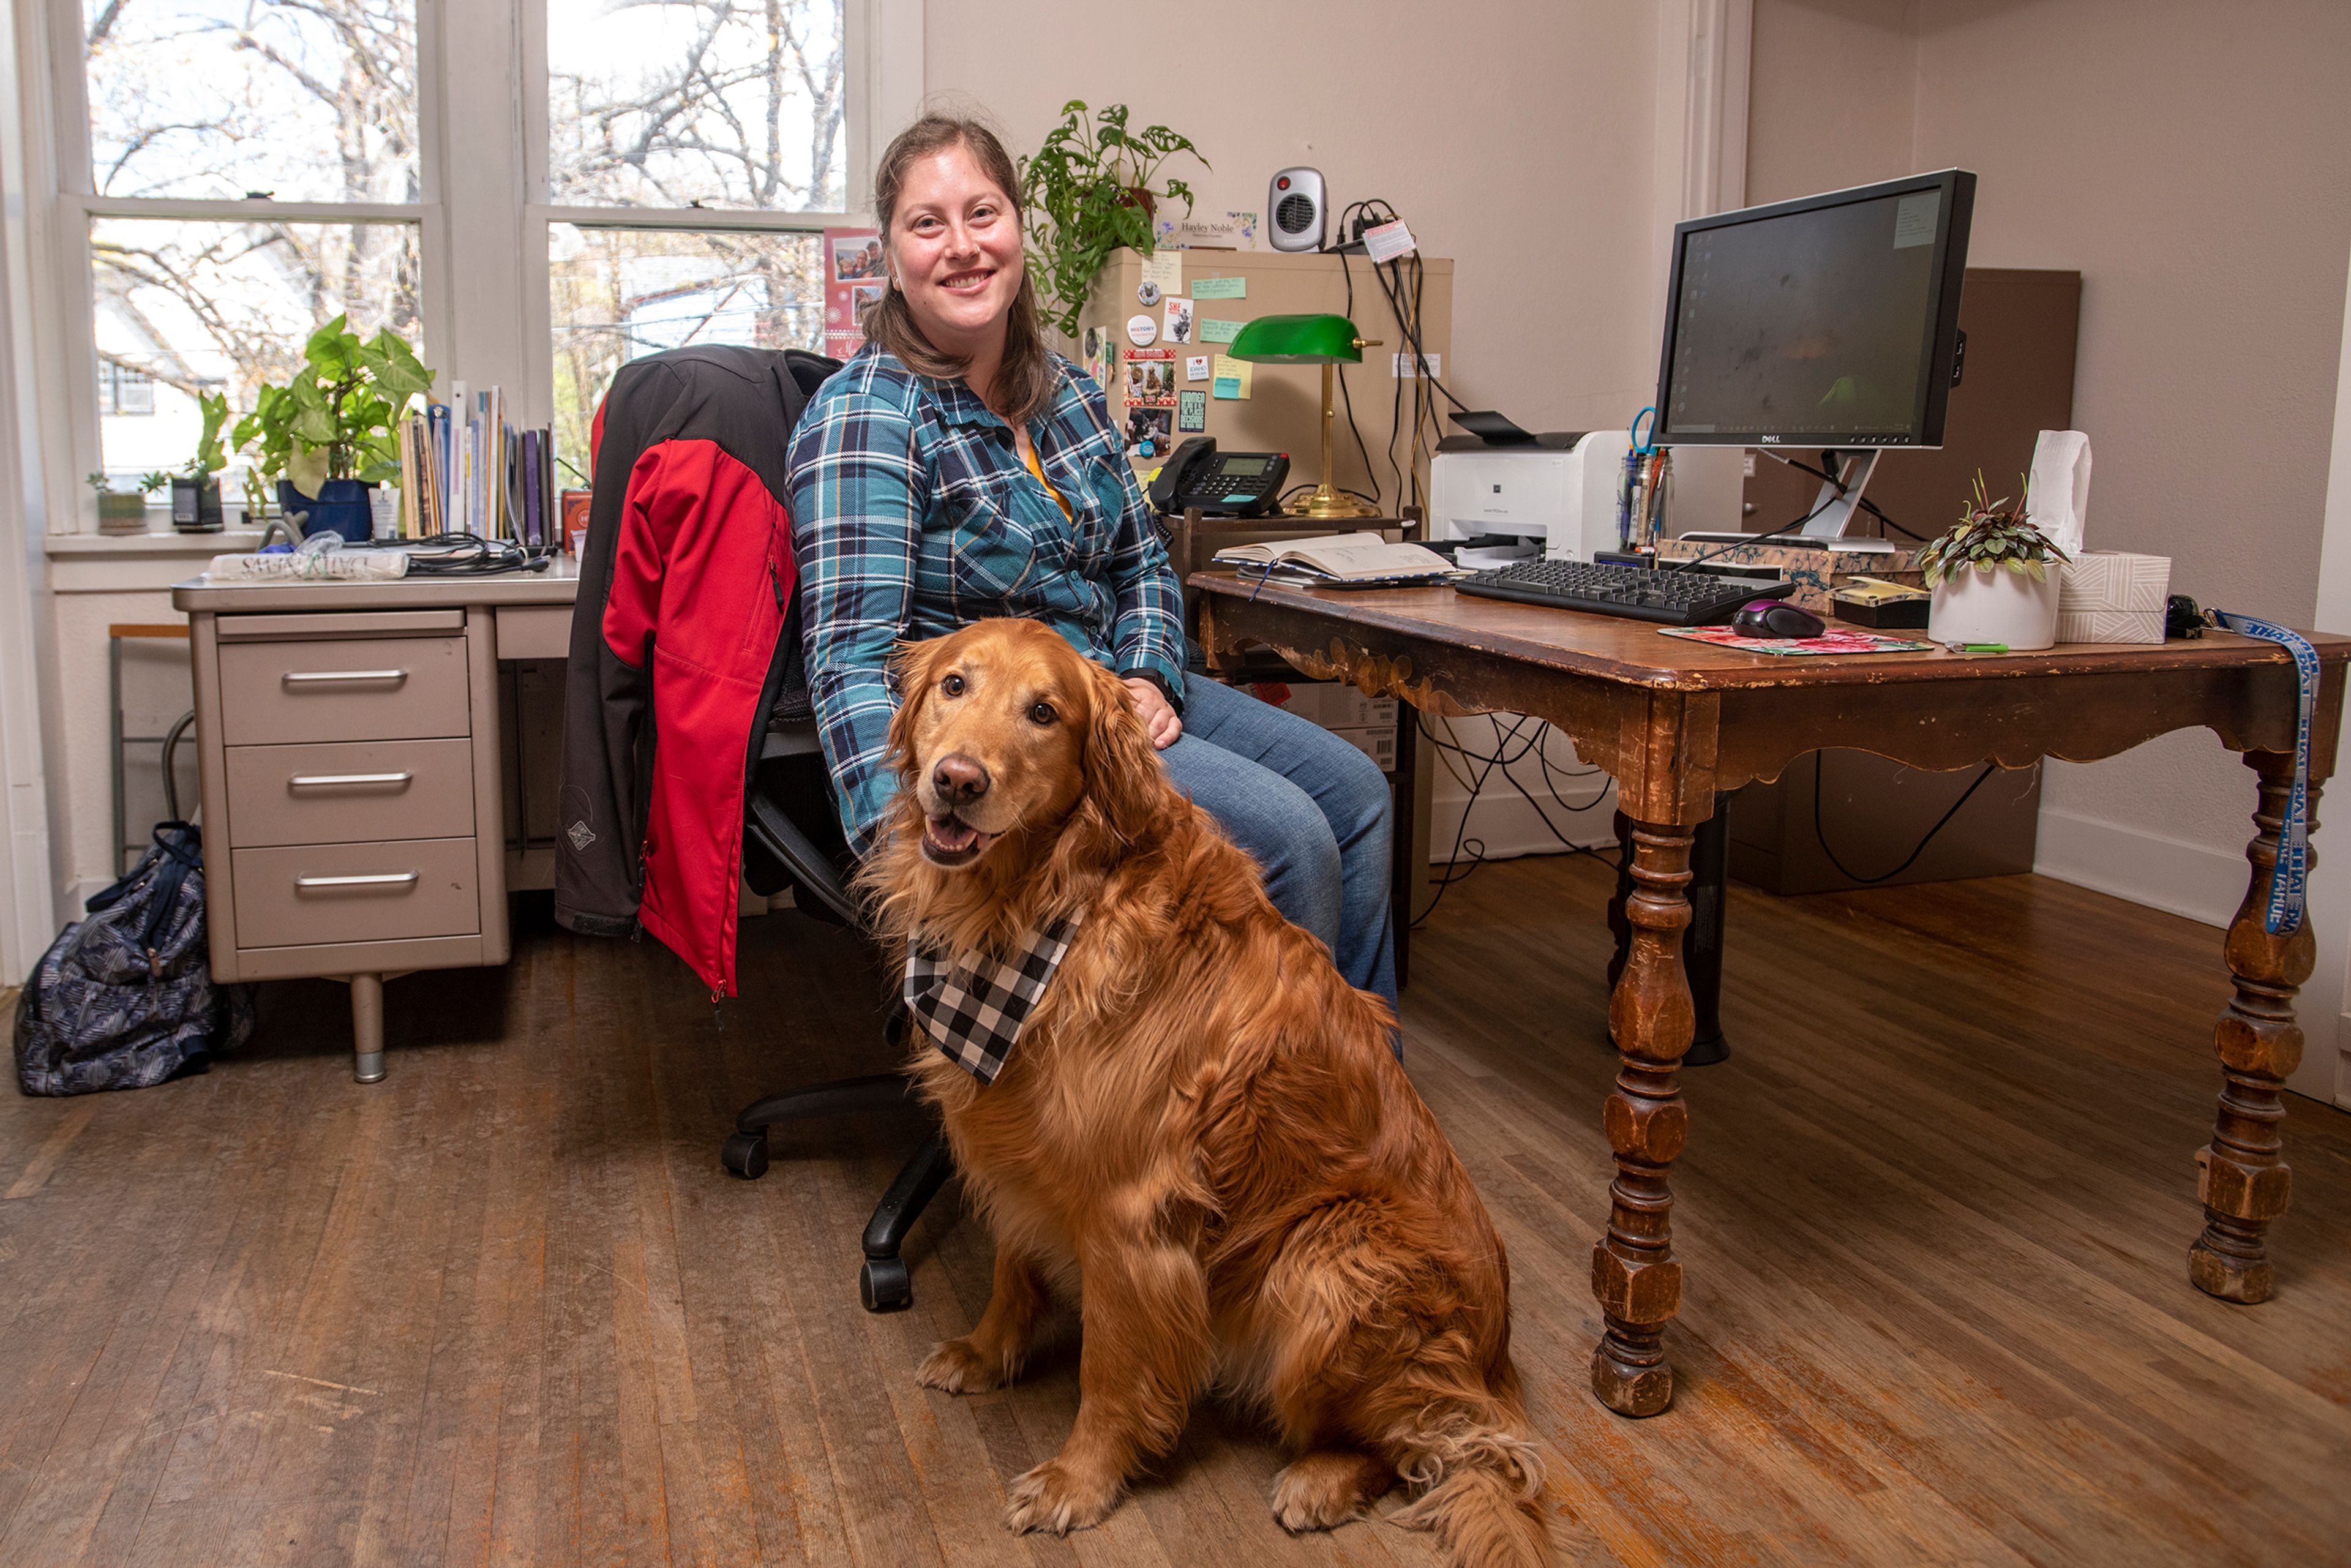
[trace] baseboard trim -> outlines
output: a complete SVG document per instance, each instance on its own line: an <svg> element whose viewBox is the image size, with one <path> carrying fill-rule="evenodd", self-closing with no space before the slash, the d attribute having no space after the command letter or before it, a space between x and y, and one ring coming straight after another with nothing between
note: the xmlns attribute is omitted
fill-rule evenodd
<svg viewBox="0 0 2351 1568"><path fill-rule="evenodd" d="M2249 873L2242 856L2055 809L2044 803L2040 810L2034 872L2224 929L2230 924L2241 899Z"/></svg>

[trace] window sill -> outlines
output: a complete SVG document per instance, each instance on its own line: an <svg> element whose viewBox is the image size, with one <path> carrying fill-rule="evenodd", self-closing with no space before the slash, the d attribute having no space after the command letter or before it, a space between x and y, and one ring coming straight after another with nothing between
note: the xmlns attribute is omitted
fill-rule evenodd
<svg viewBox="0 0 2351 1568"><path fill-rule="evenodd" d="M42 544L48 561L48 588L52 593L122 593L167 591L173 583L198 574L213 555L250 550L259 546L260 531L240 528L208 534L158 532L131 535L66 534L47 536Z"/></svg>

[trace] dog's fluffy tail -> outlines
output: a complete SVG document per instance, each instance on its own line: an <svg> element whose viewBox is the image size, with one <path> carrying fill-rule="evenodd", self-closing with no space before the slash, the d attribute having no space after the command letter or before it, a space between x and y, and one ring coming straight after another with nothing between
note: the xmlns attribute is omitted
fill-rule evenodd
<svg viewBox="0 0 2351 1568"><path fill-rule="evenodd" d="M1539 1450L1518 1429L1520 1424L1495 1409L1456 1406L1452 1411L1434 1407L1408 1427L1390 1434L1399 1476L1422 1491L1416 1501L1390 1517L1391 1523L1434 1532L1454 1568L1546 1568L1552 1562L1547 1528L1540 1503L1544 1482Z"/></svg>

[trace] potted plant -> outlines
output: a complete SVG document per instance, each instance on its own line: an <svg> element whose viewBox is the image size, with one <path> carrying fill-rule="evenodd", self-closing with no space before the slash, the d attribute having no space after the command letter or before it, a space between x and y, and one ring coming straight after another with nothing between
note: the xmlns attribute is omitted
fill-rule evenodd
<svg viewBox="0 0 2351 1568"><path fill-rule="evenodd" d="M239 448L258 441L256 466L265 477L277 477L279 500L286 513L308 512L305 534L329 528L353 542L365 542L372 534L368 488L399 471L396 431L413 399L429 391L434 379L404 341L385 329L363 342L340 316L315 331L305 346L303 365L285 387L261 387L255 410L238 422L231 437Z"/></svg>
<svg viewBox="0 0 2351 1568"><path fill-rule="evenodd" d="M2048 566L2070 558L2026 519L2024 502L1988 501L1981 474L1978 473L1971 502L1964 506L1960 522L1923 549L1918 560L1932 593L1928 635L1936 642L2001 644L2013 650L2045 649L2055 643L2060 580Z"/></svg>
<svg viewBox="0 0 2351 1568"><path fill-rule="evenodd" d="M177 531L195 533L220 531L224 526L220 486L214 476L225 466L226 459L220 437L229 412L225 393L200 393L198 402L204 423L196 451L181 474L171 478L172 523Z"/></svg>
<svg viewBox="0 0 2351 1568"><path fill-rule="evenodd" d="M108 476L103 471L93 471L86 476L86 482L96 493L99 532L106 534L133 534L145 532L145 496L139 489L117 491L111 488Z"/></svg>
<svg viewBox="0 0 2351 1568"><path fill-rule="evenodd" d="M1191 141L1158 124L1130 131L1126 106L1113 103L1094 113L1089 123L1087 103L1073 99L1064 105L1064 121L1049 133L1036 155L1018 160L1022 199L1027 211L1027 244L1049 323L1072 338L1095 278L1112 250L1126 245L1148 256L1154 249L1154 219L1159 200L1181 200L1188 215L1194 196L1186 182L1169 177L1155 190L1151 180L1165 160L1180 151L1208 167Z"/></svg>

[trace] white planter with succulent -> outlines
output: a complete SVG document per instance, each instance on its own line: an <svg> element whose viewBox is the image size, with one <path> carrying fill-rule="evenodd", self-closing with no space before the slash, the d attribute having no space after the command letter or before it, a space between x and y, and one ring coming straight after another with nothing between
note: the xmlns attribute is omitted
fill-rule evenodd
<svg viewBox="0 0 2351 1568"><path fill-rule="evenodd" d="M2025 518L2024 503L1987 502L1981 474L1978 474L1973 500L1951 530L1928 544L1918 560L1933 594L1928 628L1931 640L1949 643L2001 645L2015 651L2046 649L2055 643L2060 582L2048 565L2070 559Z"/></svg>

